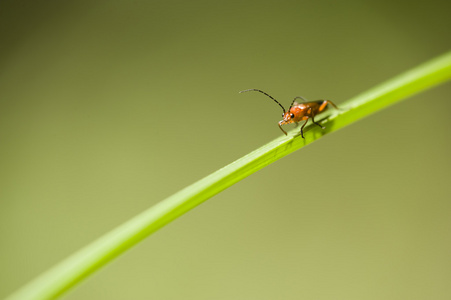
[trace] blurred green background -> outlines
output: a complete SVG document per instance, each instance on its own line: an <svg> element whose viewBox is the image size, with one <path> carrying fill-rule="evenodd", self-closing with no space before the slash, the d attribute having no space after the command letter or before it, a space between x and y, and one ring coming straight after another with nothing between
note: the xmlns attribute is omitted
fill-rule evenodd
<svg viewBox="0 0 451 300"><path fill-rule="evenodd" d="M282 134L277 127L281 109L261 94L237 94L246 88L262 88L286 105L298 94L312 100L326 98L339 104L358 93L451 49L450 1L142 1L0 1L0 299L103 234L161 200ZM218 195L161 230L66 294L67 299L451 299L450 137L451 87L449 83L414 97L329 136L273 164Z"/></svg>

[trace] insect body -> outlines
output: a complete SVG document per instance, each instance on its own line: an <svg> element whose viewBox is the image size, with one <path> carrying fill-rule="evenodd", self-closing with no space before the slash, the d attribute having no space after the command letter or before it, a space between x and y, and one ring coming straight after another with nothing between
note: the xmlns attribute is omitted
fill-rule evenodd
<svg viewBox="0 0 451 300"><path fill-rule="evenodd" d="M307 123L310 118L314 124L324 129L326 128L322 126L319 123L315 122L314 117L318 114L326 110L328 104L331 104L334 108L339 109L334 103L329 100L325 100L309 101L301 97L295 97L288 110L285 109L278 101L268 94L260 90L256 89L249 89L239 92L256 91L261 92L276 102L283 110L282 120L278 123L280 128L285 135L288 133L282 128L282 125L294 123L298 123L302 121L305 121L302 126L300 132L302 138L304 138L303 129ZM303 103L299 103L295 100L300 99L304 101Z"/></svg>

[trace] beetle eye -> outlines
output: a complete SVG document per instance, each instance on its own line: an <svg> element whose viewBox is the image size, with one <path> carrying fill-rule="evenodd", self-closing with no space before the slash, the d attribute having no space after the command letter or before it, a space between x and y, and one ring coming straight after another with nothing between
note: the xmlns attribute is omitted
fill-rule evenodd
<svg viewBox="0 0 451 300"><path fill-rule="evenodd" d="M294 114L293 113L289 116L292 118L294 118Z"/></svg>

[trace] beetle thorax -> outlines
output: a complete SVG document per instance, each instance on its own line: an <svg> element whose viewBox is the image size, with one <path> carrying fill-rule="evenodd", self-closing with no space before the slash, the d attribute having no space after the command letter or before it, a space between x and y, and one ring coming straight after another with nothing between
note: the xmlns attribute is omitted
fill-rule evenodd
<svg viewBox="0 0 451 300"><path fill-rule="evenodd" d="M293 123L298 122L303 119L304 113L307 108L304 104L299 104L295 103L297 104L291 107L289 112L285 112L283 115L283 120L280 121L280 124L289 124Z"/></svg>

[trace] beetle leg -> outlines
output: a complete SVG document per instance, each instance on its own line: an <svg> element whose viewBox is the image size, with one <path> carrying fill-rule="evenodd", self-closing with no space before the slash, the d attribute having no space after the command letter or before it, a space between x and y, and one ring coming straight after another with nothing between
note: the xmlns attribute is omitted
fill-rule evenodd
<svg viewBox="0 0 451 300"><path fill-rule="evenodd" d="M342 110L336 106L332 101L328 100L316 100L319 101L323 101L318 109L318 113L323 112L326 108L328 104L330 104L336 109L340 111Z"/></svg>
<svg viewBox="0 0 451 300"><path fill-rule="evenodd" d="M307 118L305 122L302 126L300 132L303 139L304 139L303 130L303 129L307 123L309 119Z"/></svg>
<svg viewBox="0 0 451 300"><path fill-rule="evenodd" d="M278 123L279 127L284 134L287 135L287 132L282 128L282 124L280 122L283 122L281 121L280 120L279 125Z"/></svg>
<svg viewBox="0 0 451 300"><path fill-rule="evenodd" d="M328 100L326 100L327 103L332 105L335 109L340 110L332 101Z"/></svg>
<svg viewBox="0 0 451 300"><path fill-rule="evenodd" d="M311 117L313 123L318 126L322 129L324 129L326 128L322 126L318 123L314 121L314 116Z"/></svg>

